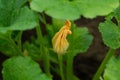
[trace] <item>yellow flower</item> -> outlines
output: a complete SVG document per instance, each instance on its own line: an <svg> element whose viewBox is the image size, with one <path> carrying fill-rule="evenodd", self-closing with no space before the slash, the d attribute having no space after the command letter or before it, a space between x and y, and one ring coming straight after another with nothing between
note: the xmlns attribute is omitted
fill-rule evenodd
<svg viewBox="0 0 120 80"><path fill-rule="evenodd" d="M73 33L70 31L70 28L71 24L69 20L66 20L65 24L54 36L52 40L53 48L54 51L59 54L64 54L66 51L69 45L69 44L66 38L68 34L69 34Z"/></svg>

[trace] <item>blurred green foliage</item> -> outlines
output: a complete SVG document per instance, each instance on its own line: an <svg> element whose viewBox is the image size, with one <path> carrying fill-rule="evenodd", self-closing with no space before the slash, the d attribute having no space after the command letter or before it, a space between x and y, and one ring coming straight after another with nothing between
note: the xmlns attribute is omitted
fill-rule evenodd
<svg viewBox="0 0 120 80"><path fill-rule="evenodd" d="M102 34L102 38L104 42L107 46L111 48L116 49L120 47L120 30L118 26L111 21L107 21L103 23L100 23L99 28L99 30Z"/></svg>
<svg viewBox="0 0 120 80"><path fill-rule="evenodd" d="M120 76L119 78L120 72L120 55L119 57L115 58L117 57L113 57L111 58L106 66L106 68L104 74L104 80L120 80Z"/></svg>
<svg viewBox="0 0 120 80"><path fill-rule="evenodd" d="M58 32L60 28L64 25L65 20L67 19L71 20L72 26L71 24L71 28L72 34L67 37L69 43L69 47L65 54L63 56L63 61L66 61L67 67L70 63L70 68L68 69L72 69L74 56L78 55L77 54L86 52L91 44L93 39L93 37L89 32L89 30L85 27L81 28L75 25L74 20L78 19L82 16L86 17L87 18L94 18L98 16L106 16L106 21L99 24L99 30L101 33L104 44L113 49L116 49L120 47L120 29L119 31L120 23L120 11L119 0L0 0L0 52L10 57L10 59L6 60L3 64L3 68L2 72L3 76L3 80L52 80L52 78L47 75L46 68L49 72L50 67L54 71L59 75L59 70L58 66L50 65L50 62L56 64L54 65L58 65L57 56L53 50L51 41L56 32ZM119 68L118 64L114 63L120 60L113 58L112 58L110 62L109 62L104 75L105 80L115 80L119 79L117 75L112 75L114 72L114 68L112 71L111 68L111 64L115 64L116 65L115 70ZM33 38L30 40L23 43L22 42L22 32L30 29L36 29L37 38ZM45 74L42 72L38 64L33 60L42 61L43 61ZM52 22L51 23L47 23L46 18L44 14L45 14L51 17ZM42 23L45 25L41 27L44 28L46 32L43 36L41 28L40 23ZM117 24L113 23L111 20L114 16L117 21ZM63 64L63 67L65 71L64 75L66 75L67 71L66 72L67 68L65 64ZM79 80L78 79L74 74L69 78L74 77L75 80ZM70 54L70 58L68 60L68 54ZM110 72L110 76L109 74L109 70L111 70Z"/></svg>
<svg viewBox="0 0 120 80"><path fill-rule="evenodd" d="M119 4L119 0L71 0L73 1L65 0L43 0L45 1L41 0L32 0L31 5L30 5L32 9L39 12L43 12L43 11L50 16L54 18L61 19L67 19L74 20L80 18L80 15L82 15L88 18L93 18L97 16L104 16L108 14L117 8Z"/></svg>
<svg viewBox="0 0 120 80"><path fill-rule="evenodd" d="M37 18L37 17L33 11L31 10L26 6L24 6L27 1L28 0L0 0L0 32L5 32L9 30L26 30L34 28L37 24L38 19Z"/></svg>
<svg viewBox="0 0 120 80"><path fill-rule="evenodd" d="M3 76L3 80L53 80L49 78L44 74L43 73L39 67L39 65L34 61L30 58L28 57L23 57L19 56L17 57L13 57L5 61L3 65L3 71L2 69Z"/></svg>

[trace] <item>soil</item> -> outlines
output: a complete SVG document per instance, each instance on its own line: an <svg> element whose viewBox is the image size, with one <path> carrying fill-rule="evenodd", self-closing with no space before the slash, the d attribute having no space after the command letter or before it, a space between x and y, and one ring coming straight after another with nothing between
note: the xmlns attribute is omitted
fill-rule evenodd
<svg viewBox="0 0 120 80"><path fill-rule="evenodd" d="M83 17L82 18L74 22L80 27L86 27L88 28L90 33L92 34L94 38L92 43L87 52L85 53L80 54L75 57L74 62L74 72L80 79L81 80L92 80L93 75L94 75L98 68L101 62L106 54L105 53L107 52L108 48L103 44L102 40L101 35L98 29L99 23L104 21L104 17L98 17L94 19L87 19Z"/></svg>
<svg viewBox="0 0 120 80"><path fill-rule="evenodd" d="M2 80L2 71L1 73L2 69L2 64L8 57L4 55L1 53L0 54L0 80Z"/></svg>
<svg viewBox="0 0 120 80"><path fill-rule="evenodd" d="M102 40L101 35L98 30L98 27L99 23L104 21L104 17L98 17L94 19L87 19L83 17L82 18L75 21L76 24L80 27L87 27L89 30L90 34L92 34L94 38L92 43L90 47L86 53L78 54L74 59L74 65L73 63L74 69L74 74L80 78L80 80L92 80L92 78L98 68L98 67L106 54L105 53L107 52L108 48L103 44ZM7 59L8 58L4 55L0 53L0 71L2 70L2 65L3 61ZM23 40L27 39L25 38L30 39L25 36L30 35L33 33L34 33L34 31L30 30L30 34L25 35L23 38ZM2 74L0 73L0 80L2 80ZM57 80L59 79L54 79Z"/></svg>

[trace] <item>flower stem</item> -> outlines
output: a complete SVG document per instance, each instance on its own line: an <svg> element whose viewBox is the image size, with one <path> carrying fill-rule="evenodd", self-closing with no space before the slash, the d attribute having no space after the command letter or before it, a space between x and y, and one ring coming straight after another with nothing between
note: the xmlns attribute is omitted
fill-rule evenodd
<svg viewBox="0 0 120 80"><path fill-rule="evenodd" d="M12 45L16 52L17 53L19 53L16 55L22 55L22 51L20 49L16 44L12 38L9 38L9 41Z"/></svg>
<svg viewBox="0 0 120 80"><path fill-rule="evenodd" d="M113 49L109 49L109 50L106 56L100 66L93 78L93 80L99 80L99 78L105 67L105 66L109 60L113 55L115 52L115 50Z"/></svg>
<svg viewBox="0 0 120 80"><path fill-rule="evenodd" d="M44 46L45 43L43 38L40 26L39 24L36 28L38 38L39 44L40 42L40 47L41 53L44 53L42 54L44 65L44 69L47 75L47 76L51 77L50 70L50 64L49 53L48 49Z"/></svg>
<svg viewBox="0 0 120 80"><path fill-rule="evenodd" d="M37 35L39 43L43 44L43 38L41 30L39 23L38 26L36 28Z"/></svg>
<svg viewBox="0 0 120 80"><path fill-rule="evenodd" d="M21 37L22 39L22 32L24 31L20 31L18 36L19 36L17 43L18 43L18 46L22 52L22 42Z"/></svg>
<svg viewBox="0 0 120 80"><path fill-rule="evenodd" d="M44 69L47 75L47 76L52 77L51 73L50 72L50 62L49 53L48 49L44 47L44 49L43 59L44 63Z"/></svg>
<svg viewBox="0 0 120 80"><path fill-rule="evenodd" d="M58 55L58 59L60 71L61 80L65 80L63 72L63 66L62 59L62 55Z"/></svg>
<svg viewBox="0 0 120 80"><path fill-rule="evenodd" d="M66 68L67 72L66 71L67 74L67 80L73 80L73 58L69 53L67 56L67 68L66 66L67 70Z"/></svg>

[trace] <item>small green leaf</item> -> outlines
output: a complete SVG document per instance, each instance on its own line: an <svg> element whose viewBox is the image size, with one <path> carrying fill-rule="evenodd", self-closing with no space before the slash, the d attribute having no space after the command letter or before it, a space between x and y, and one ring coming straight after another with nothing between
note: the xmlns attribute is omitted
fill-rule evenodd
<svg viewBox="0 0 120 80"><path fill-rule="evenodd" d="M10 57L10 56L15 56L15 55L18 55L18 53L16 53L16 49L15 46L14 47L9 37L9 35L12 33L8 32L6 34L0 33L0 52L2 52L4 54ZM20 55L20 54L19 55Z"/></svg>
<svg viewBox="0 0 120 80"><path fill-rule="evenodd" d="M107 65L106 64L106 68L104 74L104 80L120 80L120 57L117 58L113 57L109 60L109 61Z"/></svg>
<svg viewBox="0 0 120 80"><path fill-rule="evenodd" d="M48 32L47 38L50 42L51 42L53 35L54 37L55 31L56 31L55 26L47 24L49 25L46 26L47 34ZM57 31L58 31L58 30L57 29ZM49 38L50 39L48 39L48 38Z"/></svg>
<svg viewBox="0 0 120 80"><path fill-rule="evenodd" d="M16 53L16 52L15 48L13 46L10 42L6 40L0 39L0 51L4 54L10 57L11 56L19 55Z"/></svg>
<svg viewBox="0 0 120 80"><path fill-rule="evenodd" d="M50 40L51 41L56 32L58 32L63 25L64 27L65 21L66 20L63 20L52 18L52 24L54 25L51 25L47 24L46 28L48 35L48 36Z"/></svg>
<svg viewBox="0 0 120 80"><path fill-rule="evenodd" d="M35 60L40 60L41 58L40 59L41 55L41 54L39 46L38 47L34 44L31 43L31 44L27 42L25 42L23 46L24 50L28 51L27 52L27 55L34 59Z"/></svg>
<svg viewBox="0 0 120 80"><path fill-rule="evenodd" d="M19 57L14 57L7 60L3 63L3 68L2 72L3 76L3 80L53 80L49 78L44 74L44 72L43 74L38 64L32 60L28 57L24 57L18 56Z"/></svg>
<svg viewBox="0 0 120 80"><path fill-rule="evenodd" d="M104 44L111 48L116 49L120 47L120 30L113 22L109 21L105 21L105 22L100 24L99 27L99 31L101 32L103 41L104 41Z"/></svg>
<svg viewBox="0 0 120 80"><path fill-rule="evenodd" d="M69 44L68 53L70 51L72 53L76 53L73 55L75 55L81 52L86 52L89 47L91 43L93 38L89 33L87 28L79 28L75 26L72 26L71 28L72 32L71 36L70 34L68 38Z"/></svg>
<svg viewBox="0 0 120 80"><path fill-rule="evenodd" d="M66 20L59 19L53 18L52 17L52 22L55 28L58 28L56 30L58 31L65 23Z"/></svg>

